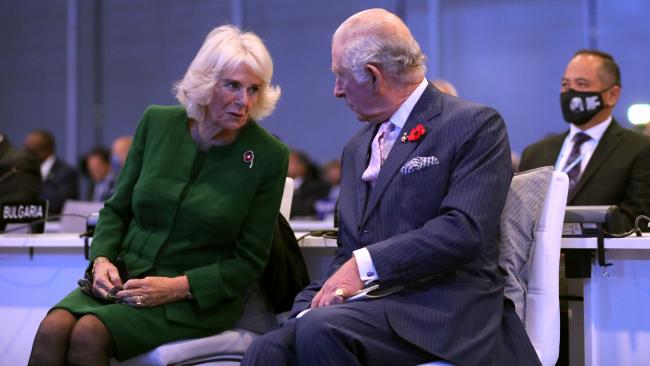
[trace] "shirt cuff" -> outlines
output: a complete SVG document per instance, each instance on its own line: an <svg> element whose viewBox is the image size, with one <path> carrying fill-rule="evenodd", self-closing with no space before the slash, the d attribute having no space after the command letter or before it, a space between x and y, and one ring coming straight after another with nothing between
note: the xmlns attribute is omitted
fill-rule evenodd
<svg viewBox="0 0 650 366"><path fill-rule="evenodd" d="M378 276L368 250L366 248L363 248L353 251L357 264L360 278L366 284L370 282L378 280Z"/></svg>

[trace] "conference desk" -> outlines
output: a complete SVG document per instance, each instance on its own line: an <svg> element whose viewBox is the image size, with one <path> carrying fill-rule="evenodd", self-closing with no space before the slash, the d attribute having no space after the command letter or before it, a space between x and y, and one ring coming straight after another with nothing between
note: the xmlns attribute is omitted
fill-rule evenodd
<svg viewBox="0 0 650 366"><path fill-rule="evenodd" d="M34 336L41 321L52 306L77 286L77 280L81 278L88 263L84 256L84 240L74 233L50 233L46 234L0 234L0 366L9 365L26 365L28 360ZM325 274L330 265L336 243L321 237L301 241L303 255L308 266L311 279L318 279ZM297 237L304 234L297 233Z"/></svg>
<svg viewBox="0 0 650 366"><path fill-rule="evenodd" d="M596 366L613 365L650 365L650 235L645 234L641 237L630 237L619 239L605 239L606 259L612 265L607 268L607 275L604 277L604 269L593 261L591 278L583 280L584 312L584 364ZM596 250L596 238L562 238L562 249Z"/></svg>
<svg viewBox="0 0 650 366"><path fill-rule="evenodd" d="M0 237L0 365L26 365L34 336L41 320L55 303L77 286L77 280L82 277L87 264L83 254L83 241L78 234L5 234Z"/></svg>
<svg viewBox="0 0 650 366"><path fill-rule="evenodd" d="M583 313L584 317L583 340L577 344L584 342L584 357L577 357L577 362L572 363L573 366L580 365L602 366L609 365L650 365L650 233L640 237L630 237L619 239L605 239L606 260L613 265L608 267L607 276L603 276L604 269L592 262L592 278L581 281L583 285L584 307ZM597 246L595 238L562 238L562 249L595 250ZM302 242L303 246L330 248L337 245L335 240L317 237L306 237Z"/></svg>
<svg viewBox="0 0 650 366"><path fill-rule="evenodd" d="M87 264L83 254L83 240L76 234L9 234L0 236L0 341L0 365L26 365L34 335L41 320L52 305L75 287ZM594 263L591 278L584 281L584 319L585 365L639 365L650 364L650 310L650 262L650 236L646 235L640 238L605 239L607 260L613 264L609 268L607 277L602 276L603 270ZM308 236L299 241L313 280L322 277L329 266L336 246L336 238ZM597 246L595 238L563 238L562 247L568 249L594 250Z"/></svg>

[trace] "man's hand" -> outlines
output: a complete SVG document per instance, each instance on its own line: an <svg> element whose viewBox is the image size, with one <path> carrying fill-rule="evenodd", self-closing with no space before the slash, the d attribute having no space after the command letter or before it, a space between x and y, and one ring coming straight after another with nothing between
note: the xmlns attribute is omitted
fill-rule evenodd
<svg viewBox="0 0 650 366"><path fill-rule="evenodd" d="M316 308L324 306L328 306L334 304L342 303L345 299L363 288L364 284L359 277L358 268L355 257L353 255L349 260L342 265L337 272L333 275L325 282L320 290L313 299L311 303L311 308Z"/></svg>
<svg viewBox="0 0 650 366"><path fill-rule="evenodd" d="M148 306L156 306L187 299L189 294L189 283L186 276L181 276L173 278L152 276L141 279L133 279L129 280L125 283L122 291L117 292L116 296L119 301L129 305L141 307Z"/></svg>

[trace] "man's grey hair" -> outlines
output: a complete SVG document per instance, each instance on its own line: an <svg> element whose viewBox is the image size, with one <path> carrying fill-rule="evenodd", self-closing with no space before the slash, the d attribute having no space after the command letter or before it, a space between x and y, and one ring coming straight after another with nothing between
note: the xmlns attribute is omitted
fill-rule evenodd
<svg viewBox="0 0 650 366"><path fill-rule="evenodd" d="M369 64L374 65L396 80L403 83L412 83L420 81L426 73L426 57L406 26L399 17L383 9L371 9L356 14L346 20L337 30L333 36L333 40L341 39L345 45L342 56L342 66L351 71L358 82L366 82L370 76L365 67Z"/></svg>

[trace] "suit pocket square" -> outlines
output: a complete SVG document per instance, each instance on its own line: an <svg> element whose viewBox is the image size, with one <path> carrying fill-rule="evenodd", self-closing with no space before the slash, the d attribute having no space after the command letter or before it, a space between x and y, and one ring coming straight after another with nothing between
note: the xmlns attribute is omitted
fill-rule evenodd
<svg viewBox="0 0 650 366"><path fill-rule="evenodd" d="M416 157L412 159L402 166L400 172L404 175L408 175L416 171L432 166L439 164L439 160L434 156L430 156L426 157Z"/></svg>

